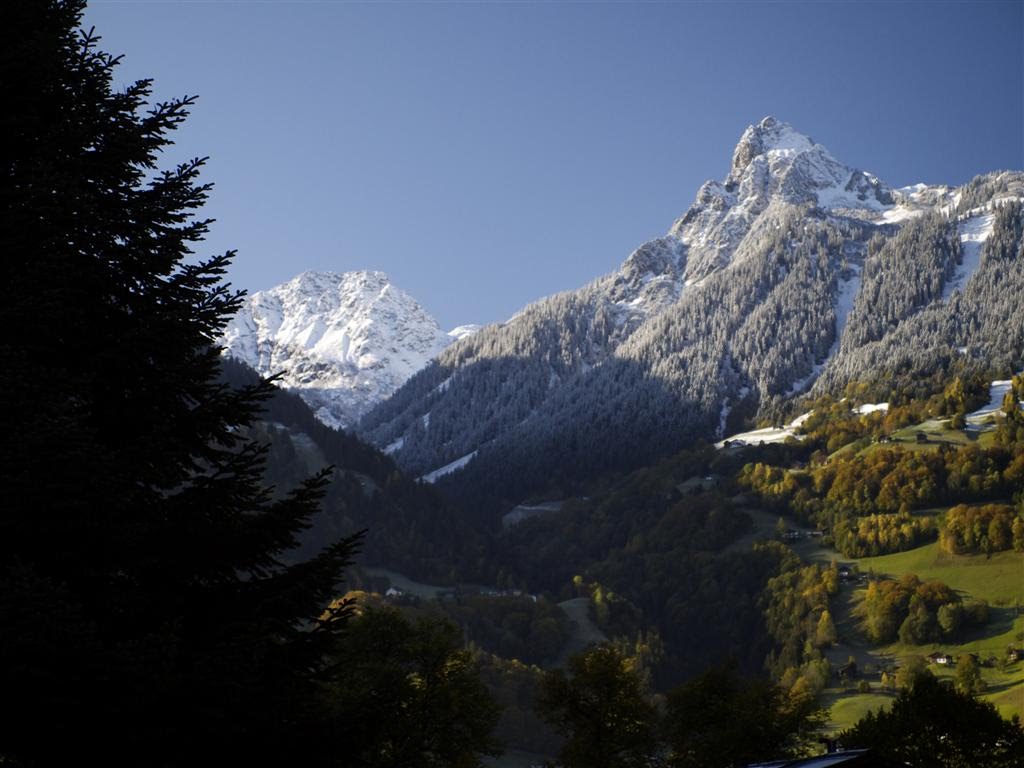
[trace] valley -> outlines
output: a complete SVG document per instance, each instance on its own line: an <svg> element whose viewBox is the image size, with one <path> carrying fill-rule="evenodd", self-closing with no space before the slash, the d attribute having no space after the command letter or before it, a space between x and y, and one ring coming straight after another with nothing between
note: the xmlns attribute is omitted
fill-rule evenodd
<svg viewBox="0 0 1024 768"><path fill-rule="evenodd" d="M820 684L819 701L830 710L829 732L840 733L871 709L888 705L898 693L892 674L909 659L942 650L954 658L975 653L981 661L982 700L991 701L1005 717L1024 712L1024 666L1005 660L1007 649L1024 641L1024 552L1004 551L976 554L949 554L934 540L890 554L851 557L835 550L833 540L775 502L767 503L735 481L734 473L759 459L796 465L816 451L830 431L856 428L843 439L849 441L819 460L839 466L887 449L895 458L963 450L991 450L1008 436L1005 413L992 405L1019 383L976 384L977 393L947 406L988 422L980 429L952 430L947 416L915 421L925 403L820 405L789 421L791 442L743 441L722 448L680 454L658 465L591 487L588 493L553 502L527 502L507 513L515 518L480 533L491 549L491 564L477 572L488 587L472 587L454 602L470 607L474 600L491 602L488 611L515 611L514 593L533 594L563 615L568 632L542 664L545 669L563 668L571 655L609 638L629 648L634 632L657 632L665 655L649 669L661 686L678 679L684 667L672 670L672 656L703 647L694 626L678 636L657 616L664 608L650 599L667 586L634 580L644 569L667 566L656 553L679 537L664 538L669 528L712 510L729 524L730 533L696 544L696 552L736 565L748 558L791 550L802 563L826 570L837 565L853 575L841 578L829 603L837 638L820 649L830 671ZM922 643L872 642L865 636L856 612L870 582L909 576L948 585L964 603L986 602L990 616L985 625L953 640ZM411 580L387 568L367 566L362 570L402 593L390 602L403 607L410 596L421 611L453 589ZM738 608L751 598L740 592L726 599L689 594L691 609ZM735 652L742 646L715 634L718 651L699 650L709 662L728 648ZM930 506L910 511L923 520L942 519L950 507ZM611 538L586 553L578 548L608 524ZM864 441L863 431L879 428L889 419L888 441ZM928 665L940 679L955 681L956 665ZM511 733L510 745L531 755L531 740ZM475 635L483 653L494 652L494 636ZM522 546L543 548L524 559ZM760 666L755 657L744 662L753 672ZM853 659L857 671L839 675ZM788 471L799 478L808 471L799 467ZM993 487L996 500L1010 500ZM549 560L544 542L555 546ZM465 581L458 569L452 569L454 579ZM627 522L632 529L614 530ZM816 412L834 414L823 420ZM731 610L730 623L740 618ZM758 622L755 609L748 619ZM455 537L447 545L461 546Z"/></svg>
<svg viewBox="0 0 1024 768"><path fill-rule="evenodd" d="M97 3L51 0L3 4L0 140L0 391L4 391L0 531L0 765L4 768L253 766L321 768L1020 768L1024 763L1024 188L1012 88L1024 5L997 3L921 8L842 3L707 3ZM845 157L780 118L748 113L769 107L798 117ZM161 82L122 68L131 58L172 76ZM211 148L174 145L183 122ZM948 109L946 95L970 89L972 109ZM935 56L936 42L953 40L960 56Z"/></svg>
<svg viewBox="0 0 1024 768"><path fill-rule="evenodd" d="M497 732L510 751L502 766L553 749L555 734L538 723L534 709L544 680L600 647L615 647L660 697L717 664L730 663L744 675L767 675L795 702L829 710L818 732L837 736L902 695L910 668L962 687L960 664L978 664L973 693L1007 717L1024 714L1024 666L1007 654L1024 643L1024 525L1021 511L1023 416L1008 398L1024 403L1020 369L1019 261L1024 240L1024 174L983 176L961 189L918 187L896 190L839 164L821 146L768 117L743 135L726 182L707 184L667 236L639 247L615 274L527 307L511 319L448 344L365 410L353 431L388 454L365 458L350 492L334 494L301 546L310 553L325 536L369 526L370 534L352 583L355 599L417 616L436 615L458 624L498 700L512 703ZM327 416L310 388L294 377L286 382L314 411L276 418L296 466L277 465L277 482L295 482L319 460L345 466L344 454L318 445L344 415ZM314 316L294 312L281 324L299 337L331 338ZM839 177L861 180L842 192L832 186ZM949 664L925 660L940 651L951 655Z"/></svg>

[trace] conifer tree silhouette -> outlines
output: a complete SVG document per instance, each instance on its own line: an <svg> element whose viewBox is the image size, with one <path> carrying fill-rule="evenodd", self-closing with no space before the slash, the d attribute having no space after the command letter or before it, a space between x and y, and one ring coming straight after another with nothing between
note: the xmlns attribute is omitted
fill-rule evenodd
<svg viewBox="0 0 1024 768"><path fill-rule="evenodd" d="M83 0L35 0L3 4L0 56L0 388L4 395L0 469L4 501L0 513L0 684L8 712L0 723L0 762L18 765L153 765L330 764L344 761L324 739L319 692L332 673L324 661L349 612L343 602L323 613L358 545L358 535L336 542L308 561L286 565L283 558L318 507L327 479L322 472L288 494L276 494L261 481L265 450L244 436L273 384L234 389L219 380L220 356L215 341L241 299L222 279L233 253L202 259L193 254L211 222L198 217L210 187L199 180L202 158L159 171L158 159L194 103L193 96L150 106L151 82L143 79L117 91L111 81L119 59L101 51L93 32L80 30Z"/></svg>

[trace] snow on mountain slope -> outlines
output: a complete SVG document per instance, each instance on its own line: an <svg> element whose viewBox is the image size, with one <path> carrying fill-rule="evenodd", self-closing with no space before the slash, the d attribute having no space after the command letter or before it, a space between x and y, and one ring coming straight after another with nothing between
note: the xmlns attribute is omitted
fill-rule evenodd
<svg viewBox="0 0 1024 768"><path fill-rule="evenodd" d="M447 333L452 341L458 341L467 338L480 330L482 326L477 324L468 324L458 326Z"/></svg>
<svg viewBox="0 0 1024 768"><path fill-rule="evenodd" d="M747 128L734 151L731 170L723 182L708 181L700 188L693 206L673 225L670 234L679 238L690 250L684 278L690 282L698 281L713 271L729 264L738 246L757 218L774 202L809 204L828 210L856 210L865 216L891 207L894 201L891 189L872 175L841 164L821 145L794 130L790 125L769 116Z"/></svg>
<svg viewBox="0 0 1024 768"><path fill-rule="evenodd" d="M1011 390L1012 380L998 380L990 382L989 397L989 402L984 406L966 415L966 422L971 428L978 429L992 428L993 418L1002 410L1006 394ZM1024 402L1020 402L1019 406L1024 410Z"/></svg>
<svg viewBox="0 0 1024 768"><path fill-rule="evenodd" d="M948 281L944 287L942 299L946 301L950 298L955 290L962 290L967 282L980 266L982 246L992 232L994 220L994 214L986 214L969 218L959 223L958 228L962 249L962 261L952 279Z"/></svg>
<svg viewBox="0 0 1024 768"><path fill-rule="evenodd" d="M898 224L932 211L940 211L947 213L956 205L955 191L946 185L929 185L919 183L893 190L892 197L895 204L883 211L875 223L880 224Z"/></svg>
<svg viewBox="0 0 1024 768"><path fill-rule="evenodd" d="M452 342L473 334L478 326L461 326L450 333L443 332L434 319L408 294L392 285L382 272L360 271L346 273L304 272L288 282L268 290L254 293L227 327L223 339L224 353L242 360L263 375L283 372L281 384L298 392L325 424L335 427L351 426L363 413L390 394Z"/></svg>
<svg viewBox="0 0 1024 768"><path fill-rule="evenodd" d="M716 443L715 447L719 449L729 446L738 446L757 445L777 443L783 443L790 438L801 441L806 437L795 432L811 415L811 411L802 414L783 426L779 427L767 427L733 435Z"/></svg>
<svg viewBox="0 0 1024 768"><path fill-rule="evenodd" d="M461 469L473 459L478 452L474 451L437 469L425 474L419 478L420 482L433 483L439 478L457 471Z"/></svg>
<svg viewBox="0 0 1024 768"><path fill-rule="evenodd" d="M835 339L823 361L815 363L809 374L794 382L787 395L791 396L804 392L816 379L837 353L858 292L861 285L861 275L859 266L851 265L849 278L845 280L840 278L835 299Z"/></svg>

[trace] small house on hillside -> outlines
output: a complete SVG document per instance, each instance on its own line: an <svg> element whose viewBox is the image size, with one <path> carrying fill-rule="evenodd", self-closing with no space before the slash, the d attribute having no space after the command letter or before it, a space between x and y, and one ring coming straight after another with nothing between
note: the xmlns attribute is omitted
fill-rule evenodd
<svg viewBox="0 0 1024 768"><path fill-rule="evenodd" d="M953 657L946 653L939 651L927 655L929 662L939 665L949 665L953 663Z"/></svg>

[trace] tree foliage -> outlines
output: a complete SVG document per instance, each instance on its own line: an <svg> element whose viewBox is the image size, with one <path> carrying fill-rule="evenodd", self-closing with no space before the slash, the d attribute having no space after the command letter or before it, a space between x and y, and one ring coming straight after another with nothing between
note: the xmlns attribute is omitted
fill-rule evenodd
<svg viewBox="0 0 1024 768"><path fill-rule="evenodd" d="M932 766L939 768L1015 768L1024 763L1024 731L1017 716L1008 721L1000 717L994 705L958 691L929 675L918 679L914 687L901 692L888 709L870 713L839 737L846 747L870 748L882 757L901 765Z"/></svg>
<svg viewBox="0 0 1024 768"><path fill-rule="evenodd" d="M345 764L370 768L439 768L443 766L475 766L483 754L497 754L500 749L490 734L499 719L498 709L480 678L471 653L463 648L458 627L437 617L406 618L393 609L367 609L351 621L333 651L341 670L328 689L331 731L327 741L344 755Z"/></svg>
<svg viewBox="0 0 1024 768"><path fill-rule="evenodd" d="M39 766L87 761L113 765L234 764L325 760L319 680L332 672L323 655L344 623L346 606L322 613L354 551L355 539L341 539L301 563L283 564L324 494L325 475L317 475L290 492L275 494L262 483L264 449L243 436L270 390L270 384L235 390L219 380L220 354L214 342L241 299L222 281L231 253L204 259L193 254L209 223L197 217L210 187L199 182L200 158L160 171L156 161L195 100L186 98L149 106L150 82L142 79L116 92L111 85L117 59L99 50L93 33L78 31L83 2L52 0L4 5L6 43L0 56L0 128L0 323L0 384L5 396L3 440L0 453L6 504L0 524L0 683L10 704L0 742L3 757Z"/></svg>
<svg viewBox="0 0 1024 768"><path fill-rule="evenodd" d="M641 677L613 646L603 645L583 654L571 657L566 673L560 670L549 673L544 679L538 703L538 710L566 740L559 754L559 762L567 768L630 768L649 765L657 749L656 728L656 710L643 686Z"/></svg>
<svg viewBox="0 0 1024 768"><path fill-rule="evenodd" d="M957 505L945 513L939 539L940 545L945 551L953 554L988 553L1013 549L1018 552L1024 551L1024 513L1006 504L988 504L979 506Z"/></svg>
<svg viewBox="0 0 1024 768"><path fill-rule="evenodd" d="M961 597L947 585L937 580L923 582L914 574L907 574L898 580L886 579L871 581L864 596L854 609L854 613L860 620L861 628L872 643L887 643L897 639L906 644L923 644L955 639L964 627L985 625L989 619L988 605L981 601L963 603Z"/></svg>
<svg viewBox="0 0 1024 768"><path fill-rule="evenodd" d="M664 727L669 748L668 765L677 768L734 768L771 758L793 757L804 753L815 730L825 723L825 712L819 709L812 698L789 695L784 689L763 678L742 679L733 666L714 667L669 693Z"/></svg>

